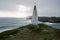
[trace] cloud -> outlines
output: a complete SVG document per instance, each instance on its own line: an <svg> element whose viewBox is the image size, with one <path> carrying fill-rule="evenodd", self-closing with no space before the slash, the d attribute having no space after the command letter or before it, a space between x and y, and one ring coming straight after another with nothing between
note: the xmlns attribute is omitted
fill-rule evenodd
<svg viewBox="0 0 60 40"><path fill-rule="evenodd" d="M17 5L23 5L27 7L29 6L30 7L30 11L26 13L25 14L29 16L32 15L33 8L34 4L34 0L0 0L0 17L18 17L16 16L18 11ZM36 1L36 2L38 14L40 16L60 16L59 13L60 15L60 10L59 12L60 8L60 0L40 0ZM20 15L22 15L21 13Z"/></svg>

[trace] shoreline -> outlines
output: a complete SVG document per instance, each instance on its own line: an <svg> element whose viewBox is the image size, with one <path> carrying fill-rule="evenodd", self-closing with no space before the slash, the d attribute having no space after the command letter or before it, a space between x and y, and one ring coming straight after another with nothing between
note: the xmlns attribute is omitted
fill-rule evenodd
<svg viewBox="0 0 60 40"><path fill-rule="evenodd" d="M60 29L53 28L50 26L43 24L38 24L39 26L39 28L37 28L33 27L30 23L30 25L23 26L17 29L7 31L0 33L0 38L3 39L10 40L11 38L11 40L17 39L15 40L19 39L20 40L22 35L23 38L22 39L24 40L25 36L27 39L30 39L30 34L31 36L31 37L35 37L31 39L33 39L37 40L34 38L37 38L38 40L38 38L34 36L38 36L40 39L40 37L43 39L47 37L49 37L46 39L49 39L51 37L51 38L54 37L54 33L59 30L60 30ZM47 36L48 35L49 35L51 36ZM1 38L2 36L3 38ZM57 35L57 34L56 33L56 35ZM45 36L44 37L44 35L45 35ZM52 35L53 35L53 36L52 37ZM4 37L4 36L5 36L6 37ZM18 36L19 36L19 37L18 38ZM41 36L42 36L43 37L41 37ZM13 36L13 39L12 38ZM16 38L15 39L15 37L16 37Z"/></svg>

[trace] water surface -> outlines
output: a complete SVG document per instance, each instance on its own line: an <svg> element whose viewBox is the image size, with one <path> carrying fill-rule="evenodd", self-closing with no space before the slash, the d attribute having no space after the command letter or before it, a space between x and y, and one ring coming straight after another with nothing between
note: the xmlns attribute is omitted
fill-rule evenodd
<svg viewBox="0 0 60 40"><path fill-rule="evenodd" d="M3 32L4 31L13 29L21 27L25 25L31 24L31 20L30 20L23 18L0 18L0 32ZM38 22L41 23L52 26L52 27L60 29L60 23L54 23L42 22Z"/></svg>

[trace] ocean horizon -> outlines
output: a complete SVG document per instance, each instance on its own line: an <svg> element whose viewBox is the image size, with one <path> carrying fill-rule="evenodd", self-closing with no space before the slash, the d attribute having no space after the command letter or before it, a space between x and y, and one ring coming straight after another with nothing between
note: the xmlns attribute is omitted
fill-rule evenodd
<svg viewBox="0 0 60 40"><path fill-rule="evenodd" d="M22 18L17 18L5 17L0 17L0 32L2 32L8 30L15 29L26 25L31 24L31 20L30 19ZM60 23L53 23L43 22L39 22L47 25L49 25L55 28L59 28L60 30Z"/></svg>

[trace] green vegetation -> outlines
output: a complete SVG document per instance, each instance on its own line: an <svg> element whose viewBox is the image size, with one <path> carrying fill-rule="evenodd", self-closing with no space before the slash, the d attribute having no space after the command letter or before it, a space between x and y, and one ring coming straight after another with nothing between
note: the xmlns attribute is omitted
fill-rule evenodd
<svg viewBox="0 0 60 40"><path fill-rule="evenodd" d="M5 40L5 39L10 37L10 35L14 35L19 32L18 31L17 29L13 29L15 30L11 30L0 33L0 40Z"/></svg>
<svg viewBox="0 0 60 40"><path fill-rule="evenodd" d="M39 21L46 22L56 23L60 23L60 17L39 17L39 19L38 17Z"/></svg>
<svg viewBox="0 0 60 40"><path fill-rule="evenodd" d="M53 28L50 26L43 24L38 24L38 26L34 26L30 25L24 26L14 30L8 31L1 33L0 34L0 40L60 40L60 29L57 29ZM12 37L12 35L13 35L13 36Z"/></svg>

